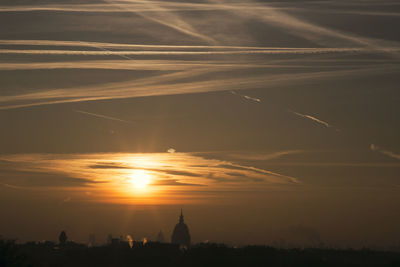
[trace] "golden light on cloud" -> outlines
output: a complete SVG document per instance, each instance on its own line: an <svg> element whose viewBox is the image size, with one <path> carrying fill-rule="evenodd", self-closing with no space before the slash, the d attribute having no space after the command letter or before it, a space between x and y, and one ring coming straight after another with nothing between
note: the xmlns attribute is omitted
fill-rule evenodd
<svg viewBox="0 0 400 267"><path fill-rule="evenodd" d="M8 162L11 169L13 165L36 180L39 186L32 185L24 189L44 190L48 192L55 192L59 189L72 196L74 200L127 204L164 204L191 203L208 201L213 198L221 198L224 192L236 192L252 190L261 190L266 187L298 183L297 179L266 170L218 159L211 159L198 154L197 153L136 153L80 154L33 154L7 155L0 157L0 159ZM51 175L53 179L41 181L43 174ZM10 180L10 184L19 189L20 185Z"/></svg>

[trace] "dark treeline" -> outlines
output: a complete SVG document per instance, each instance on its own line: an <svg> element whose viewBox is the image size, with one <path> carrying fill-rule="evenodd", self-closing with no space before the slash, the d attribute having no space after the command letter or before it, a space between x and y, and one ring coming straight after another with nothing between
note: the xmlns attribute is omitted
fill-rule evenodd
<svg viewBox="0 0 400 267"><path fill-rule="evenodd" d="M189 248L184 248L172 244L149 242L145 244L140 242L131 244L123 242L101 246L91 247L69 241L62 246L51 242L17 244L11 241L0 241L0 266L134 266L305 266L309 267L318 266L400 266L400 252L375 251L367 249L355 250L345 250L321 248L297 249L281 249L264 246L248 246L240 248L234 248L219 244L200 244L194 245Z"/></svg>

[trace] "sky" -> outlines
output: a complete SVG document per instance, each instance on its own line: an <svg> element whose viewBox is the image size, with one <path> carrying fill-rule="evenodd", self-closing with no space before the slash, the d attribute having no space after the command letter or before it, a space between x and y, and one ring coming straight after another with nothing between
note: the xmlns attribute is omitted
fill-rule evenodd
<svg viewBox="0 0 400 267"><path fill-rule="evenodd" d="M173 1L97 0L3 0L0 4L0 209L0 235L21 241L56 240L60 231L64 229L71 240L88 243L90 234L95 234L98 243L105 242L107 235L122 236L129 234L136 240L155 239L160 229L168 240L182 208L194 242L210 241L234 245L261 244L308 246L326 245L338 247L399 247L400 233L400 63L400 2L390 0L275 1L235 0Z"/></svg>

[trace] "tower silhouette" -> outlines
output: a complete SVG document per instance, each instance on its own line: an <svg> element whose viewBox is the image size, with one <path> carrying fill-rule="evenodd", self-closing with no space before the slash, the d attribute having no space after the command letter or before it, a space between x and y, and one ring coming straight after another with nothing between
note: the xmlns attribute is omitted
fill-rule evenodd
<svg viewBox="0 0 400 267"><path fill-rule="evenodd" d="M173 232L171 239L171 243L185 246L189 246L190 244L191 239L188 226L184 223L184 218L182 209L181 208L181 213L179 218L179 222L176 225Z"/></svg>

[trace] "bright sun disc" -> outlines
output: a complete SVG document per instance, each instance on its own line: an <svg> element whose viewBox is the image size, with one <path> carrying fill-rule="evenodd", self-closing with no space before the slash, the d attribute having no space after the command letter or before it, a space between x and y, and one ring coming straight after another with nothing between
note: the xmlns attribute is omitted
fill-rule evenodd
<svg viewBox="0 0 400 267"><path fill-rule="evenodd" d="M142 189L146 188L151 181L151 178L147 171L143 170L134 170L130 176L130 181L134 187L138 189Z"/></svg>

